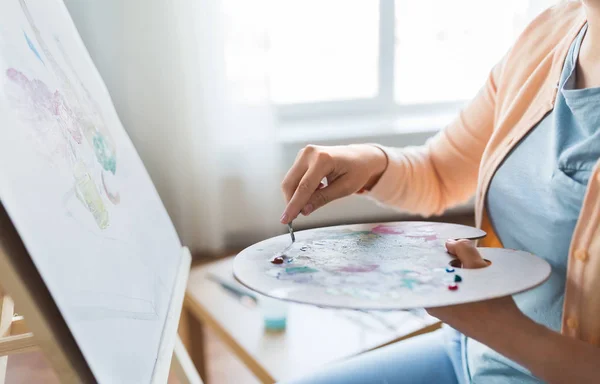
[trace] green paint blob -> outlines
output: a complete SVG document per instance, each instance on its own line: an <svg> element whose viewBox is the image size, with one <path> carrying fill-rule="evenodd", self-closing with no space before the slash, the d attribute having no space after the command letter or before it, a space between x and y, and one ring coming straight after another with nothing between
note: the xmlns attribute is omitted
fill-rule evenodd
<svg viewBox="0 0 600 384"><path fill-rule="evenodd" d="M455 275L454 278L454 282L461 282L462 280L461 276L457 275Z"/></svg>
<svg viewBox="0 0 600 384"><path fill-rule="evenodd" d="M400 282L403 288L406 288L411 290L415 288L417 286L421 285L421 282L413 278L409 277L405 277L401 278Z"/></svg>
<svg viewBox="0 0 600 384"><path fill-rule="evenodd" d="M106 229L109 224L109 216L101 197L91 177L84 164L81 161L74 165L73 173L75 180L75 188L76 196L80 202L84 205L93 216L96 223L100 229Z"/></svg>
<svg viewBox="0 0 600 384"><path fill-rule="evenodd" d="M286 273L291 275L303 273L314 273L319 271L315 269L307 266L299 266L297 267L290 267L285 269Z"/></svg>
<svg viewBox="0 0 600 384"><path fill-rule="evenodd" d="M98 161L106 171L110 171L114 175L116 171L116 159L114 151L109 142L103 135L98 132L97 131L93 138L93 145L95 154Z"/></svg>

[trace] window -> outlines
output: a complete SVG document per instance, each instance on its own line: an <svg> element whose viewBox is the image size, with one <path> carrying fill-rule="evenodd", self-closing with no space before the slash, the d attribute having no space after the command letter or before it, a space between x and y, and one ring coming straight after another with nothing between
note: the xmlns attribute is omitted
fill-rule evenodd
<svg viewBox="0 0 600 384"><path fill-rule="evenodd" d="M511 0L497 1L463 0L443 1L429 0L411 1L395 1L395 11L394 82L395 100L401 104L444 102L469 99L474 96L486 79L490 70L510 47L526 25L541 9L532 9L532 2L544 6L555 1L537 1Z"/></svg>
<svg viewBox="0 0 600 384"><path fill-rule="evenodd" d="M373 0L310 0L288 1L275 1L272 22L268 29L269 47L269 57L271 64L270 88L272 101L276 104L314 103L338 100L369 99L376 97L378 93L379 21L379 13L378 2Z"/></svg>
<svg viewBox="0 0 600 384"><path fill-rule="evenodd" d="M248 2L251 6L230 8L229 13L238 15L231 25L237 25L239 35L245 35L239 28L260 22L265 28L262 44L269 96L283 118L316 117L355 113L361 114L428 113L458 105L474 96L494 64L499 60L529 21L557 0L506 0L500 1L456 0L264 0L265 12L256 12L256 2Z"/></svg>

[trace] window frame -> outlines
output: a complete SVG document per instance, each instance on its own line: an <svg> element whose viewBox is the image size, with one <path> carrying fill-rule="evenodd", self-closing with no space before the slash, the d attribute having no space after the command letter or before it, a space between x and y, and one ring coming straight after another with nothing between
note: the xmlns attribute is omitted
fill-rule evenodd
<svg viewBox="0 0 600 384"><path fill-rule="evenodd" d="M418 116L441 113L457 109L464 104L464 100L460 100L430 103L404 104L397 103L395 99L395 62L396 58L395 51L396 40L395 31L395 0L379 0L379 46L377 94L371 98L351 99L289 104L276 104L275 106L278 117L283 121L293 121L305 119L330 118L338 116L367 115L389 115Z"/></svg>

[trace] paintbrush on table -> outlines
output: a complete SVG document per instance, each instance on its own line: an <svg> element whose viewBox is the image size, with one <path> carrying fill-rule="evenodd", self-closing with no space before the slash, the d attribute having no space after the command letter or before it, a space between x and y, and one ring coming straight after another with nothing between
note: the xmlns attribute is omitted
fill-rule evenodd
<svg viewBox="0 0 600 384"><path fill-rule="evenodd" d="M209 272L206 276L207 279L212 281L218 284L226 291L233 295L244 305L248 307L255 307L258 303L258 297L242 288L238 287L235 283L229 282L222 278Z"/></svg>

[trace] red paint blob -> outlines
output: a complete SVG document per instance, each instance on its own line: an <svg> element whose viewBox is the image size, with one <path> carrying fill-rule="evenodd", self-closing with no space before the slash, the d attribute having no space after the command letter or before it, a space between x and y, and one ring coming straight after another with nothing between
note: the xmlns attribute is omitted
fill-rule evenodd
<svg viewBox="0 0 600 384"><path fill-rule="evenodd" d="M449 286L448 284L448 289L452 291L454 291L458 289L458 285L456 284L450 284Z"/></svg>
<svg viewBox="0 0 600 384"><path fill-rule="evenodd" d="M271 262L271 263L276 264L282 264L284 261L282 257L275 257Z"/></svg>

